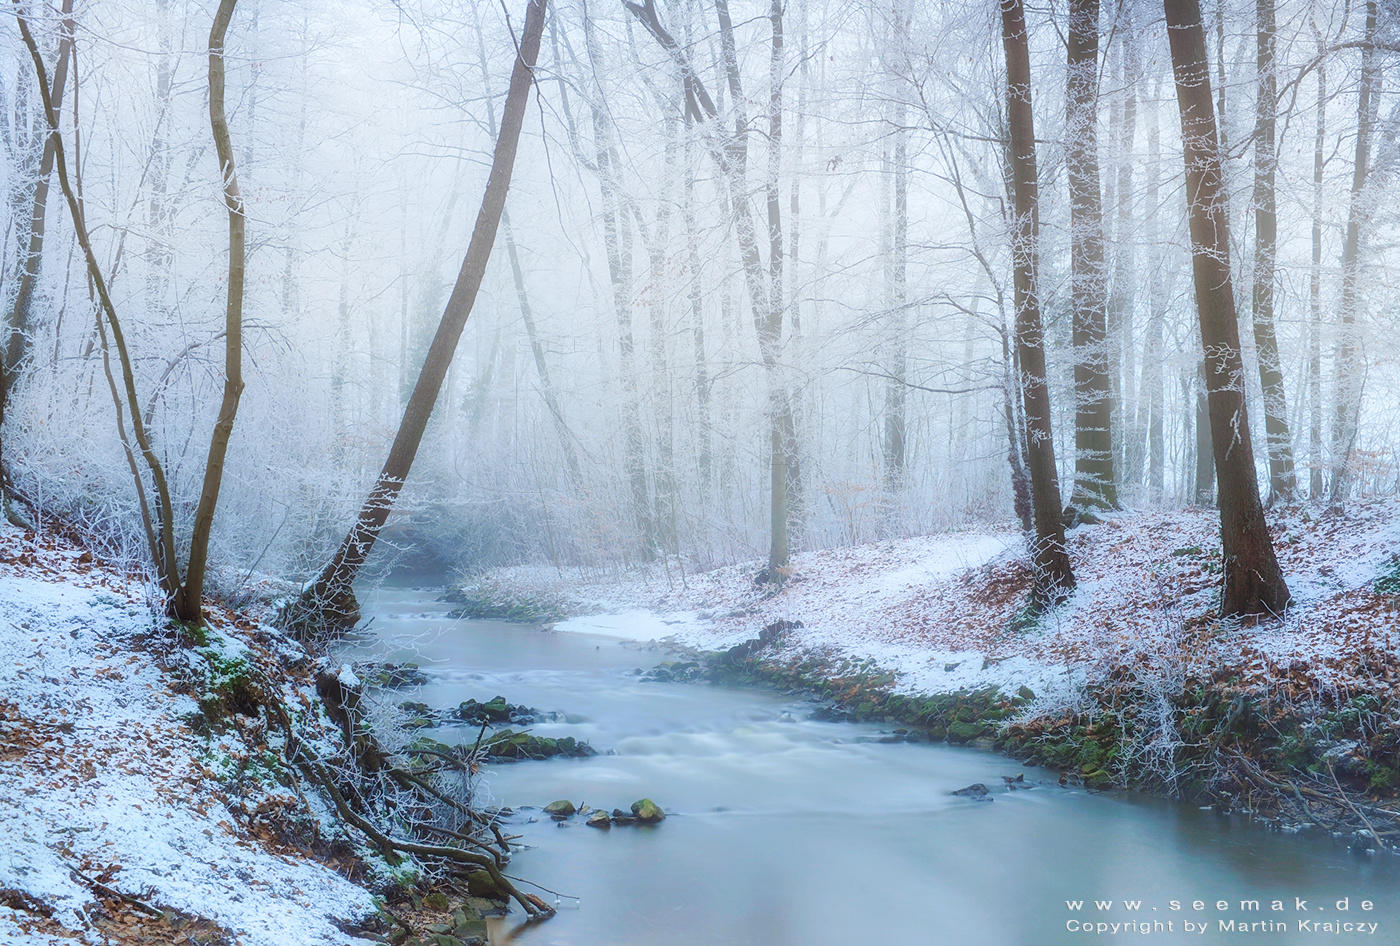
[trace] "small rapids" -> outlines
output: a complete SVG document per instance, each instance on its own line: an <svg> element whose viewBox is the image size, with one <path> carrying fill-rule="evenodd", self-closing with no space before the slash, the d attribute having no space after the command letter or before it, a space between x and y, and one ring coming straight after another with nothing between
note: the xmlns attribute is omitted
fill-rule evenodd
<svg viewBox="0 0 1400 946"><path fill-rule="evenodd" d="M492 941L537 946L848 946L852 944L958 944L962 946L1043 946L1087 942L1298 944L1318 941L1322 923L1380 924L1367 943L1400 942L1400 868L1391 857L1353 853L1330 838L1279 834L1243 819L1126 793L1100 794L1057 786L1055 774L980 750L895 741L878 726L814 720L812 704L760 689L643 681L637 672L672 656L653 646L489 621L453 621L433 591L386 587L364 596L370 635L345 656L420 662L430 681L398 696L442 708L495 696L563 716L531 727L538 735L584 739L601 752L597 757L492 765L484 783L493 802L518 809L510 831L524 836L510 873L564 894L557 918L530 928L497 927ZM669 815L660 826L590 829L577 817L558 826L537 809L558 798L609 810L652 797ZM472 741L476 727L444 725L426 732L443 741ZM950 794L976 781L991 787L992 803ZM1024 771L1027 788L1008 790L1002 779Z"/></svg>

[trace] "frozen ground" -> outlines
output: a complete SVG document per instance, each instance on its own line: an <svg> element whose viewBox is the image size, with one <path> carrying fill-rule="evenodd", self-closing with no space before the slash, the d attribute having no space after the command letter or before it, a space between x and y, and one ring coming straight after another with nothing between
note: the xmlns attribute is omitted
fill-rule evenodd
<svg viewBox="0 0 1400 946"><path fill-rule="evenodd" d="M374 910L369 894L328 867L254 838L230 812L212 764L211 745L183 721L196 707L193 700L174 691L150 653L152 618L140 584L93 564L90 556L53 539L38 540L0 524L0 805L4 830L0 850L0 944L146 942L139 926L150 921L111 891L158 909L178 911L249 946L358 943L334 925ZM226 620L214 633L226 648L241 648L240 628Z"/></svg>
<svg viewBox="0 0 1400 946"><path fill-rule="evenodd" d="M819 653L837 659L870 660L898 674L901 691L930 693L996 685L1013 691L1023 685L1050 701L1070 700L1083 684L1126 664L1153 664L1164 672L1233 666L1242 674L1341 691L1399 685L1400 596L1376 594L1375 583L1400 554L1400 502L1379 500L1356 504L1343 515L1304 507L1270 512L1275 543L1296 602L1283 620L1242 627L1213 620L1219 598L1220 572L1217 513L1207 510L1123 513L1070 532L1069 549L1080 585L1069 601L1027 628L1015 621L1031 578L1019 534L958 533L796 554L793 574L781 589L753 583L761 563L749 562L689 575L674 564L612 575L543 568L514 568L490 573L489 583L521 594L532 591L565 600L579 616L557 624L556 629L660 639L709 650L732 647L778 619L803 622L783 645L788 655Z"/></svg>

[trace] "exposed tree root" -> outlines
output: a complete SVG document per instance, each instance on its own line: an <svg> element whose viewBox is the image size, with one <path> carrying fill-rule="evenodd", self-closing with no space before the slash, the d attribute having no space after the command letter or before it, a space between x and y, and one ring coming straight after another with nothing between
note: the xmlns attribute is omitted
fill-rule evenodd
<svg viewBox="0 0 1400 946"><path fill-rule="evenodd" d="M554 910L538 897L522 892L501 872L510 851L508 840L490 818L429 782L424 776L398 765L361 721L361 692L330 674L321 674L316 685L331 718L340 729L352 762L349 775L337 771L298 735L291 713L273 694L273 688L265 687L265 708L270 727L281 731L285 739L284 757L332 802L338 818L364 835L391 865L411 856L429 870L446 878L465 879L470 874L485 870L495 887L519 905L531 919L551 916ZM379 798L382 807L418 813L409 819L410 829L442 840L442 844L400 836L391 828L376 825L367 796ZM466 829L433 822L434 804L466 822ZM444 767L465 772L475 771L474 756L444 759ZM404 794L386 798L383 787L386 782L398 787ZM478 834L483 828L491 833L489 840Z"/></svg>

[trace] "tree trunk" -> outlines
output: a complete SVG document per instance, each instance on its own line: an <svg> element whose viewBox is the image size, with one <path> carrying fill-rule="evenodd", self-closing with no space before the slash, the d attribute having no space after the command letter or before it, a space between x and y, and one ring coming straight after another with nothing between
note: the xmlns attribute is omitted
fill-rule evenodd
<svg viewBox="0 0 1400 946"><path fill-rule="evenodd" d="M1117 487L1114 469L1114 444L1107 341L1105 284L1107 275L1104 254L1100 173L1097 143L1099 16L1099 0L1071 0L1068 14L1065 148L1070 202L1071 299L1073 319L1075 414L1075 478L1070 504L1078 509L1111 508L1117 506Z"/></svg>
<svg viewBox="0 0 1400 946"><path fill-rule="evenodd" d="M1134 175L1133 151L1137 121L1136 85L1140 69L1136 31L1131 19L1133 5L1122 6L1122 43L1120 59L1124 91L1117 139L1118 163L1114 201L1116 241L1113 275L1108 301L1107 329L1110 345L1109 370L1118 394L1116 410L1119 420L1114 431L1122 460L1118 470L1120 481L1135 484L1141 480L1142 434L1136 385L1136 337L1135 316L1137 271L1135 255L1136 225L1132 215Z"/></svg>
<svg viewBox="0 0 1400 946"><path fill-rule="evenodd" d="M1314 144L1311 243L1312 254L1309 285L1310 319L1308 342L1309 424L1309 496L1315 501L1323 498L1325 489L1324 480L1321 334L1322 330L1321 286L1323 240L1323 181L1326 158L1326 72L1323 60L1323 45L1319 37L1318 45L1317 92L1317 111Z"/></svg>
<svg viewBox="0 0 1400 946"><path fill-rule="evenodd" d="M714 476L712 423L710 399L710 380L704 328L705 316L698 232L695 215L695 165L692 136L686 134L683 158L685 165L682 198L682 211L687 251L693 368L693 386L696 416L695 429L696 453L702 505L708 505Z"/></svg>
<svg viewBox="0 0 1400 946"><path fill-rule="evenodd" d="M1194 494L1195 502L1203 507L1215 504L1215 465L1211 435L1210 412L1204 367L1196 371L1195 386L1195 405Z"/></svg>
<svg viewBox="0 0 1400 946"><path fill-rule="evenodd" d="M237 0L221 0L209 35L209 111L228 217L229 248L225 322L225 374L223 394L206 459L203 481L192 530L189 558L184 581L171 606L175 617L186 622L202 622L202 600L211 529L222 482L226 454L244 384L242 377L242 318L246 263L246 220L244 204L239 188L225 107L225 37Z"/></svg>
<svg viewBox="0 0 1400 946"><path fill-rule="evenodd" d="M787 565L789 557L788 526L788 460L795 450L795 429L790 402L777 358L781 344L784 303L784 264L780 185L782 137L784 32L782 0L771 0L769 16L771 34L769 80L769 126L765 188L769 245L768 310L765 327L759 332L767 350L764 356L770 387L771 441L770 464L770 541L769 564L770 576L776 578L775 570ZM737 93L737 62L726 0L718 0L727 64Z"/></svg>
<svg viewBox="0 0 1400 946"><path fill-rule="evenodd" d="M546 0L529 0L484 196L463 263L404 413L387 459L358 516L332 560L283 619L304 634L322 628L346 628L358 621L359 611L352 584L373 547L406 480L484 275L508 192L540 43Z"/></svg>
<svg viewBox="0 0 1400 946"><path fill-rule="evenodd" d="M1370 160L1371 141L1377 106L1375 91L1378 70L1375 51L1363 46L1358 102L1355 155L1347 221L1341 263L1342 282L1334 363L1336 378L1332 439L1332 468L1331 499L1335 504L1346 498L1352 483L1350 457L1355 445L1361 393L1361 380L1364 373L1356 324L1359 304L1358 291L1364 220L1367 214L1364 198ZM1366 0L1365 40L1368 45L1374 42L1377 30L1378 0Z"/></svg>
<svg viewBox="0 0 1400 946"><path fill-rule="evenodd" d="M1221 613L1226 617L1281 614L1289 602L1289 593L1274 553L1259 493L1243 386L1244 372L1231 278L1229 235L1206 47L1197 0L1164 0L1165 11L1181 121L1195 291L1204 356L1213 454L1218 478L1224 573Z"/></svg>
<svg viewBox="0 0 1400 946"><path fill-rule="evenodd" d="M1008 340L1008 331L1003 327L1000 333L1004 368L1002 389L1003 401L1002 408L1008 441L1008 461L1014 510L1023 532L1029 537L1034 533L1034 523L1030 484L1023 458L1024 449L1027 441L1020 413L1016 408L1016 404L1022 397L1018 380L1019 376Z"/></svg>
<svg viewBox="0 0 1400 946"><path fill-rule="evenodd" d="M1027 31L1022 0L1001 0L1002 35L1007 69L1007 118L1014 199L1015 225L1012 237L1016 338L1026 422L1027 450L1035 527L1035 575L1030 604L1038 609L1061 602L1074 587L1075 581L1065 547L1064 526L1055 457L1045 351L1037 283L1038 204L1037 167L1031 101L1031 79Z"/></svg>
<svg viewBox="0 0 1400 946"><path fill-rule="evenodd" d="M1275 0L1257 0L1257 70L1258 82L1254 193L1255 248L1252 295L1253 307L1253 326L1265 416L1266 438L1270 471L1270 499L1287 502L1295 498L1296 484L1285 388L1275 328L1275 264L1277 240L1276 185L1277 161L1275 139L1277 99L1277 80L1275 70Z"/></svg>
<svg viewBox="0 0 1400 946"><path fill-rule="evenodd" d="M884 398L884 425L883 452L885 488L892 512L898 510L906 476L908 323L907 267L908 263L908 139L906 112L897 89L891 89L891 97L895 100L891 117L894 145L888 168L892 186L891 200L886 204L890 245L887 268L886 323L888 363L883 366L887 374ZM891 45L897 50L903 48L905 39L904 13L896 11L894 15L897 19Z"/></svg>
<svg viewBox="0 0 1400 946"><path fill-rule="evenodd" d="M1148 482L1150 498L1155 502L1161 501L1165 489L1166 445L1164 418L1163 366L1166 356L1163 337L1168 301L1160 239L1159 217L1161 162L1159 116L1160 82L1154 82L1151 114L1148 120L1147 207L1148 279L1149 311L1139 397L1146 401L1147 414Z"/></svg>

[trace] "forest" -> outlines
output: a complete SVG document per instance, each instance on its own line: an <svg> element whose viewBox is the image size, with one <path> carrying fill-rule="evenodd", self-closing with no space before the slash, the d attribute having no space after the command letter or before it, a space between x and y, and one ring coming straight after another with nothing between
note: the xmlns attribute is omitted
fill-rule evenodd
<svg viewBox="0 0 1400 946"><path fill-rule="evenodd" d="M1215 850L1235 843L1260 863L1302 851L1298 883L1355 898L1393 880L1400 828L1400 189L1400 3L1395 0L352 0L11 0L0 23L0 803L24 811L25 852L0 872L0 942L435 942L837 943L872 935L862 926L807 926L826 882L760 853L804 843L770 826L738 843L701 812L788 810L816 782L810 833L845 831L823 819L852 805L924 810L915 782L949 783L938 806L1008 812L1031 783L1065 795L1042 830L1077 837L1114 818L1122 790L1242 817L1246 830L1144 822L1232 897L1284 881ZM1107 848L1028 888L1018 911L891 867L852 883L875 898L901 888L964 943L1059 942L1075 880L1113 870ZM657 863L713 870L723 844L751 851L752 867L697 898L715 912L652 929L661 913L602 904L619 884L648 904L680 895L618 852L633 829ZM169 790L167 819L113 853L88 807L120 769L113 805ZM696 731L739 756L764 754L741 716L786 748L781 773L703 764ZM212 874L178 838L204 825L207 792L231 825ZM711 831L669 851L661 807L663 791ZM855 834L848 846L883 864L940 859ZM1190 893L1132 866L1117 897ZM609 828L607 855L531 824ZM750 891L792 871L791 916ZM885 917L877 942L921 942L913 920ZM230 864L273 892L240 906ZM194 872L182 886L163 878L154 851ZM631 813L598 802L610 790L641 796ZM1057 856L1006 837L1006 858ZM852 756L844 732L890 755ZM180 764L144 772L150 746ZM40 757L65 774L40 792ZM932 829L927 844L979 845Z"/></svg>

